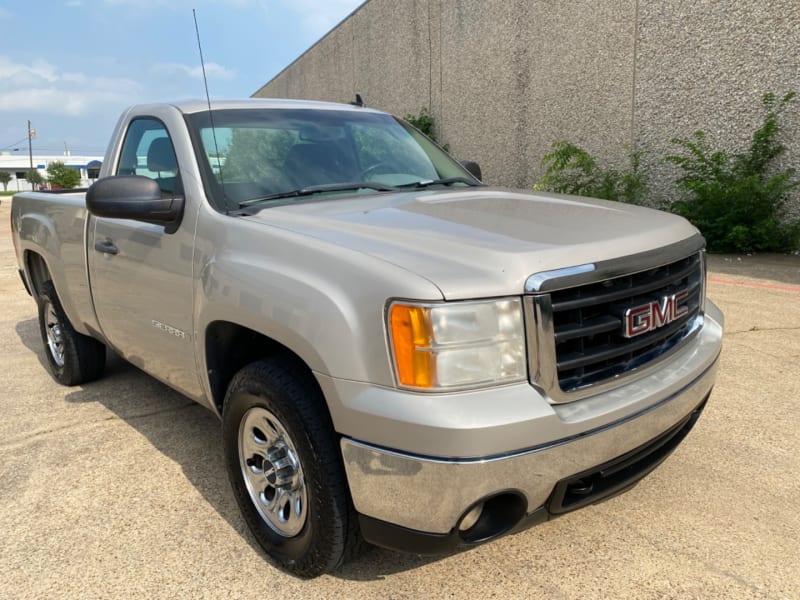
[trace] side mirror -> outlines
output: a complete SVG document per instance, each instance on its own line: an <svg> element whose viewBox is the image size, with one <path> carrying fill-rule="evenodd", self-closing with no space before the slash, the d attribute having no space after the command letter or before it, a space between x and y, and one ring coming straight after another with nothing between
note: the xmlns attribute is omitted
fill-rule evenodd
<svg viewBox="0 0 800 600"><path fill-rule="evenodd" d="M467 160L461 160L460 163L467 171L480 181L482 181L482 174L480 165L476 162Z"/></svg>
<svg viewBox="0 0 800 600"><path fill-rule="evenodd" d="M184 201L183 196L162 197L162 193L157 181L146 177L134 175L118 175L98 179L86 192L86 205L91 214L101 217L136 220L165 226L165 233L172 233L176 231L183 215Z"/></svg>

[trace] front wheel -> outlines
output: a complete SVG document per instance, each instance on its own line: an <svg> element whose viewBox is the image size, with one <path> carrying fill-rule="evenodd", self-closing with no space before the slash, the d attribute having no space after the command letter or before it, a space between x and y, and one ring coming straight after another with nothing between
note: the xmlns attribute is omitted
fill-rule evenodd
<svg viewBox="0 0 800 600"><path fill-rule="evenodd" d="M223 435L227 469L234 493L246 522L261 546L281 567L301 577L313 577L332 570L354 554L361 544L356 515L350 498L338 443L323 398L311 375L294 361L281 357L261 360L245 367L233 378L226 395L223 413Z"/></svg>

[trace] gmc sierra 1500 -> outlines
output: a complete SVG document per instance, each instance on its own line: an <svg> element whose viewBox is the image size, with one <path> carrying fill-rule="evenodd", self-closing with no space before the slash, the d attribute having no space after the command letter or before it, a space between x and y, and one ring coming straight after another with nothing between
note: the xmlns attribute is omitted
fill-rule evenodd
<svg viewBox="0 0 800 600"><path fill-rule="evenodd" d="M243 516L258 541L279 565L303 577L328 572L354 553L362 541L419 553L445 552L490 540L624 491L657 466L689 432L704 406L714 383L722 337L723 315L705 296L704 239L683 218L639 207L584 198L489 188L419 132L387 114L361 107L301 101L252 101L214 103L156 104L131 108L121 117L106 153L100 179L85 193L20 193L13 198L11 224L22 281L37 301L45 353L54 378L67 386L88 382L103 374L106 347L219 415L229 477Z"/></svg>

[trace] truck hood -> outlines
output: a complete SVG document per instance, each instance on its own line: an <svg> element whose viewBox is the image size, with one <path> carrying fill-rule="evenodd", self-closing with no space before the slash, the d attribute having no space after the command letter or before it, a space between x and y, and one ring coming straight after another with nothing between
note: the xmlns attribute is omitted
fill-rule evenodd
<svg viewBox="0 0 800 600"><path fill-rule="evenodd" d="M696 235L698 231L682 218L663 212L620 203L545 193L527 193L495 188L471 188L325 197L306 202L263 209L249 218L373 256L426 278L439 288L446 299L489 297L523 293L526 279L534 273L618 258L657 249Z"/></svg>

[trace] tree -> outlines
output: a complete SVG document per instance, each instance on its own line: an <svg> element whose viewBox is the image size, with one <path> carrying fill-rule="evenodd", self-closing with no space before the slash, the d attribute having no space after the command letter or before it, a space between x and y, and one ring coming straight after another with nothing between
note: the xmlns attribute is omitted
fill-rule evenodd
<svg viewBox="0 0 800 600"><path fill-rule="evenodd" d="M37 169L30 169L25 172L24 178L32 185L33 189L36 189L36 187L44 183L44 179Z"/></svg>
<svg viewBox="0 0 800 600"><path fill-rule="evenodd" d="M10 173L6 171L0 171L0 184L1 182L4 188L4 191L7 191L7 186L10 181L11 181L12 177Z"/></svg>
<svg viewBox="0 0 800 600"><path fill-rule="evenodd" d="M68 167L62 162L58 161L54 161L48 165L47 170L49 183L53 186L63 189L69 189L77 187L80 183L80 172L76 169Z"/></svg>

